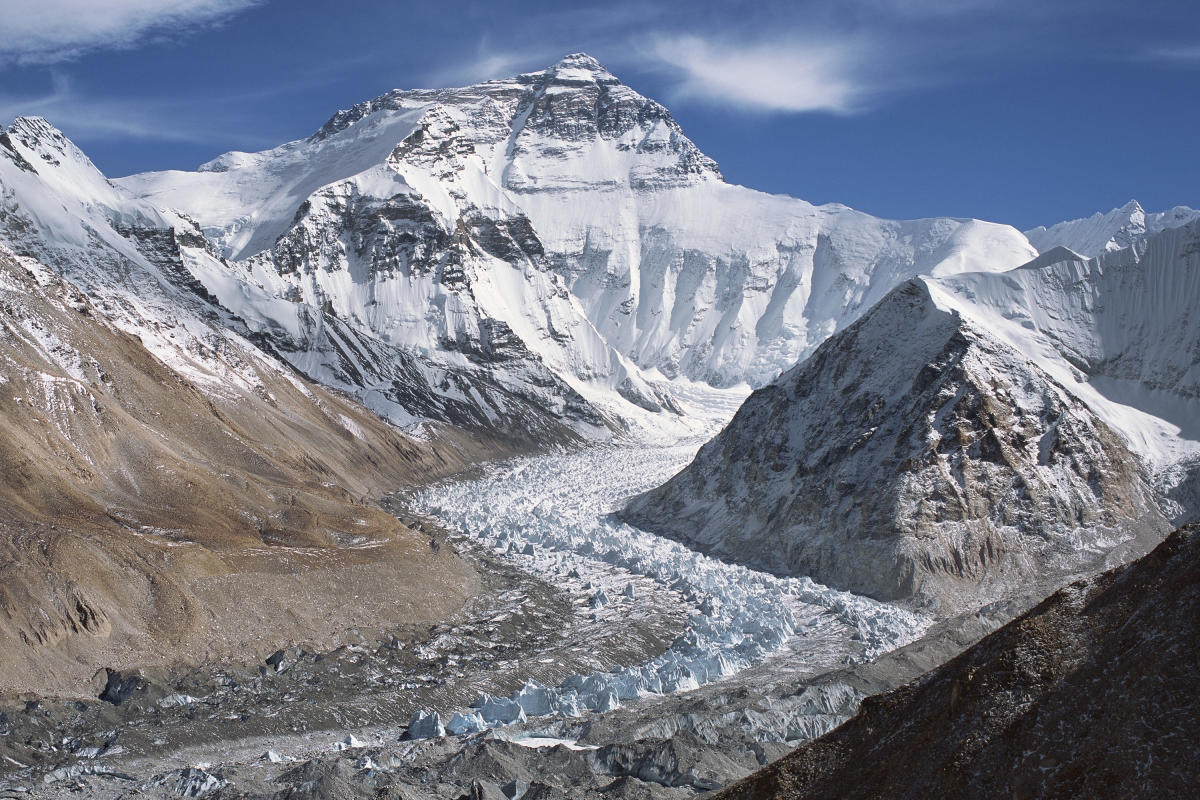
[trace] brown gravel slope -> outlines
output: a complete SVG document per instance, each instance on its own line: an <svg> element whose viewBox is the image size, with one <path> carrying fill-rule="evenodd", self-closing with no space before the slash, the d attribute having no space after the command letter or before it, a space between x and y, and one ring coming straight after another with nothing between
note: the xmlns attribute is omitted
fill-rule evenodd
<svg viewBox="0 0 1200 800"><path fill-rule="evenodd" d="M1200 526L1187 526L1138 561L1066 587L943 666L897 690L867 699L854 719L714 796L723 800L758 798L969 798L973 799L1195 797L1200 773Z"/></svg>
<svg viewBox="0 0 1200 800"><path fill-rule="evenodd" d="M444 476L501 448L458 430L439 428L429 441L412 440L351 401L282 370L237 337L216 338L207 362L229 367L229 381L192 383L159 361L136 338L117 330L74 286L0 254L0 692L94 694L90 683L97 669L218 659L251 659L290 641L332 645L346 631L428 623L446 617L473 593L479 581L469 565L373 505L372 499L404 485Z"/></svg>

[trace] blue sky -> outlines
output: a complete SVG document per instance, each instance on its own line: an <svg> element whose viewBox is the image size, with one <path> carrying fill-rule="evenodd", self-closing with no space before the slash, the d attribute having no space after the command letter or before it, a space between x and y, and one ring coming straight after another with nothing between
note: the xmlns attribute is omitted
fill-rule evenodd
<svg viewBox="0 0 1200 800"><path fill-rule="evenodd" d="M530 1L429 3L287 0L4 0L0 23L0 122L21 114L43 114L77 141L106 173L115 176L149 169L191 168L229 149L260 149L310 134L336 110L395 88L457 85L544 67L568 52L589 51L632 87L667 104L686 131L734 182L819 202L838 201L884 217L973 216L1028 227L1109 209L1136 197L1150 210L1200 203L1200 162L1194 150L1200 123L1200 16L1192 0L794 0L790 2L608 2L594 5Z"/></svg>

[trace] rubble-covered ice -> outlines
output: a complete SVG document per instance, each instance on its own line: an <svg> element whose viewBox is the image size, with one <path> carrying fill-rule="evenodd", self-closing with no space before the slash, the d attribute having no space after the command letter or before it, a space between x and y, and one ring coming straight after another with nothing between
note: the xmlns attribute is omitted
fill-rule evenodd
<svg viewBox="0 0 1200 800"><path fill-rule="evenodd" d="M649 579L671 588L694 609L684 632L656 659L608 672L569 676L556 688L530 682L507 699L483 695L470 710L455 712L446 731L453 734L506 725L541 716L572 717L587 711L609 711L643 695L686 691L729 676L780 651L793 636L803 636L814 615L832 613L850 627L870 658L913 640L927 627L929 621L900 608L825 587L806 578L781 578L717 560L617 521L611 514L630 496L662 482L688 462L699 442L661 446L607 446L569 454L520 459L496 464L480 479L439 484L413 498L414 508L437 518L446 527L478 540L528 569L570 589L586 599L580 614L619 614L640 601L636 581ZM796 609L806 609L810 619L798 618Z"/></svg>

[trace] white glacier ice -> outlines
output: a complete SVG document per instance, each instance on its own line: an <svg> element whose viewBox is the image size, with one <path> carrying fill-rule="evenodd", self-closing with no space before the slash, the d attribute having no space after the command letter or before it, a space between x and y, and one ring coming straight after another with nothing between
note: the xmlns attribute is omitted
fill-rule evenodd
<svg viewBox="0 0 1200 800"><path fill-rule="evenodd" d="M408 725L408 736L413 739L436 738L445 736L447 732L437 712L427 712L423 710L418 710L412 716Z"/></svg>
<svg viewBox="0 0 1200 800"><path fill-rule="evenodd" d="M806 578L784 579L713 559L620 522L611 516L630 496L660 483L688 462L701 442L693 439L682 442L603 446L566 454L516 459L492 465L484 476L473 480L448 482L427 489L412 500L417 510L437 518L444 526L482 542L531 571L563 585L565 575L581 576L575 587L592 599L592 613L605 613L613 598L636 601L633 579L649 579L677 590L693 610L684 632L657 658L603 672L569 676L554 688L530 682L508 698L481 696L470 711L455 712L448 732L475 730L468 718L476 713L489 728L546 715L575 716L586 711L608 711L644 695L686 691L731 675L780 651L793 637L806 635L801 615L834 614L863 641L869 658L914 640L928 625L928 620L900 608L822 586ZM513 546L518 541L534 545L532 556Z"/></svg>

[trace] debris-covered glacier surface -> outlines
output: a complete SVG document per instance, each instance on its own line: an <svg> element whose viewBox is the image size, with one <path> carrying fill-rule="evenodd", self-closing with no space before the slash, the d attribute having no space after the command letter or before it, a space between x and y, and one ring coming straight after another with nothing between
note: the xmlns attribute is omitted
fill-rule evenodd
<svg viewBox="0 0 1200 800"><path fill-rule="evenodd" d="M862 645L867 659L912 641L924 631L929 621L900 608L826 587L805 578L781 578L717 560L618 521L612 514L630 497L664 481L690 461L701 441L690 440L679 443L610 445L567 454L516 459L493 464L480 477L435 485L412 499L414 508L574 594L579 615L596 616L629 614L647 580L669 587L692 611L686 629L663 654L644 663L615 666L611 671L569 676L558 686L548 687L532 682L505 699L482 695L467 709L437 709L438 720L422 713L410 728L410 737L448 732L458 734L515 723L536 716L572 717L588 711L609 711L640 697L688 690L728 677L765 659L822 626L818 621L836 617Z"/></svg>

